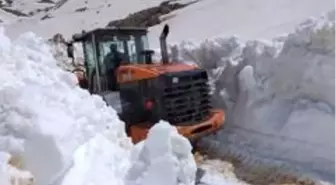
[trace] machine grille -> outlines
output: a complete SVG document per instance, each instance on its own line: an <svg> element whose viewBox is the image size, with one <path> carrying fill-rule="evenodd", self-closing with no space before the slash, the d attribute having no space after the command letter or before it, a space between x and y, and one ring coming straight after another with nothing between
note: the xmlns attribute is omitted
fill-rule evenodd
<svg viewBox="0 0 336 185"><path fill-rule="evenodd" d="M182 72L165 74L165 82L163 94L163 100L164 118L172 124L187 125L199 122L205 120L209 116L210 104L210 100L208 78L206 71L202 70L198 70L194 71L187 71Z"/></svg>

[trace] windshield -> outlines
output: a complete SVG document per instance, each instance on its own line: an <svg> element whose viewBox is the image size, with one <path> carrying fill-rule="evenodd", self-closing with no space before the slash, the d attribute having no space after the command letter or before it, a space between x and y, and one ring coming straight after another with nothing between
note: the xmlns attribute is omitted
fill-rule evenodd
<svg viewBox="0 0 336 185"><path fill-rule="evenodd" d="M143 64L145 60L145 56L141 54L143 50L148 49L148 41L146 35L133 34L135 35L118 35L116 36L106 35L102 37L95 37L98 39L94 40L84 41L83 47L84 45L85 64L88 78L91 84L97 80L100 85L99 89L102 90L106 89L109 84L108 79L113 78L107 75L114 74L116 69L121 65L134 64Z"/></svg>
<svg viewBox="0 0 336 185"><path fill-rule="evenodd" d="M111 38L103 40L99 42L99 60L101 67L102 72L106 71L106 70L108 66L103 62L106 57L111 53L111 48L110 50L111 45L115 45L117 49L116 52L118 52L121 56L122 60L122 64L132 64L143 63L145 58L141 55L141 51L148 48L148 43L147 36L145 35L138 36L132 35L128 35L126 36L114 36L112 40Z"/></svg>
<svg viewBox="0 0 336 185"><path fill-rule="evenodd" d="M84 42L84 56L86 60L85 59L86 69L88 76L92 76L91 75L96 66L95 62L95 58L94 55L92 42L88 41Z"/></svg>
<svg viewBox="0 0 336 185"><path fill-rule="evenodd" d="M112 54L110 53L113 53L110 48L112 45L116 47L116 52L120 53L122 56L126 53L125 51L123 42L117 40L115 41L108 41L100 42L99 45L99 61L101 68L101 70L102 74L106 73L106 71L109 66L107 66L106 61L106 59L109 57L107 56ZM122 60L124 60L124 57L122 57ZM110 64L113 65L113 64L114 63ZM105 60L105 64L104 62Z"/></svg>
<svg viewBox="0 0 336 185"><path fill-rule="evenodd" d="M149 48L149 43L147 35L142 35L141 37L141 41L143 44L143 50L148 50Z"/></svg>

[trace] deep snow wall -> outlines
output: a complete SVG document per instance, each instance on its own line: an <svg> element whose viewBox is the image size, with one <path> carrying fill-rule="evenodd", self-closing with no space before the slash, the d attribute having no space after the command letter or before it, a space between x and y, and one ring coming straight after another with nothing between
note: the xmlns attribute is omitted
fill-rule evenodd
<svg viewBox="0 0 336 185"><path fill-rule="evenodd" d="M28 33L21 35L18 39L11 41L4 33L4 29L0 27L0 56L1 60L0 65L0 151L3 151L21 159L24 164L24 169L30 171L34 176L36 180L36 185L42 185L51 183L62 171L71 165L73 152L90 138L109 127L113 131L111 135L115 135L114 145L123 148L132 147L131 142L127 137L124 128L124 123L119 120L115 111L111 108L106 106L105 102L98 96L93 95L77 86L77 80L74 75L64 71L56 65L57 63L51 52L50 48L43 39L36 36L32 33ZM127 157L123 160L127 161Z"/></svg>
<svg viewBox="0 0 336 185"><path fill-rule="evenodd" d="M335 81L335 11L331 11L318 19L311 18L299 25L294 33L275 38L273 41L250 41L242 44L237 37L221 38L205 41L198 45L186 42L179 45L180 60L194 61L208 70L215 89L214 93L215 105L224 107L228 116L223 130L215 136L205 139L202 144L213 152L224 153L238 153L248 158L263 159L285 165L299 172L303 172L325 180L334 181L335 163Z"/></svg>
<svg viewBox="0 0 336 185"><path fill-rule="evenodd" d="M168 184L191 185L195 184L196 163L191 152L192 148L188 140L179 134L176 129L166 122L160 122L150 129L148 137L142 144L133 145L130 138L126 135L124 122L120 121L115 110L105 104L100 96L92 95L78 86L75 75L63 70L58 66L59 62L54 58L52 48L41 38L32 33L25 33L15 40L11 40L4 34L4 29L0 26L0 185L13 185L13 180L19 180L21 185L106 185L110 184L121 185L129 184L136 185L155 185L164 182Z"/></svg>

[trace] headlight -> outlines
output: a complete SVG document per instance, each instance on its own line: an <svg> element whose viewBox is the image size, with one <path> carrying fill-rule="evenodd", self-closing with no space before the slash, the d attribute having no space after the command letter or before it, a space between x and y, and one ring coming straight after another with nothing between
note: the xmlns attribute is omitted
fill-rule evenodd
<svg viewBox="0 0 336 185"><path fill-rule="evenodd" d="M173 77L172 82L173 83L175 84L179 82L179 78L177 77Z"/></svg>

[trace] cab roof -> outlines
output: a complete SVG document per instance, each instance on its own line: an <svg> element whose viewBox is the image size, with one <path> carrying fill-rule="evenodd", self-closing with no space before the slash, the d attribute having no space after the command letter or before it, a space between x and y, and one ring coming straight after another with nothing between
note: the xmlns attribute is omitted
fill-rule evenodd
<svg viewBox="0 0 336 185"><path fill-rule="evenodd" d="M95 37L103 37L107 35L125 36L130 35L143 35L147 34L148 31L147 28L143 27L109 27L105 28L99 28L88 31L87 32L83 30L83 32L82 33L74 34L72 39L76 42L79 42L91 39L92 35L95 35Z"/></svg>

